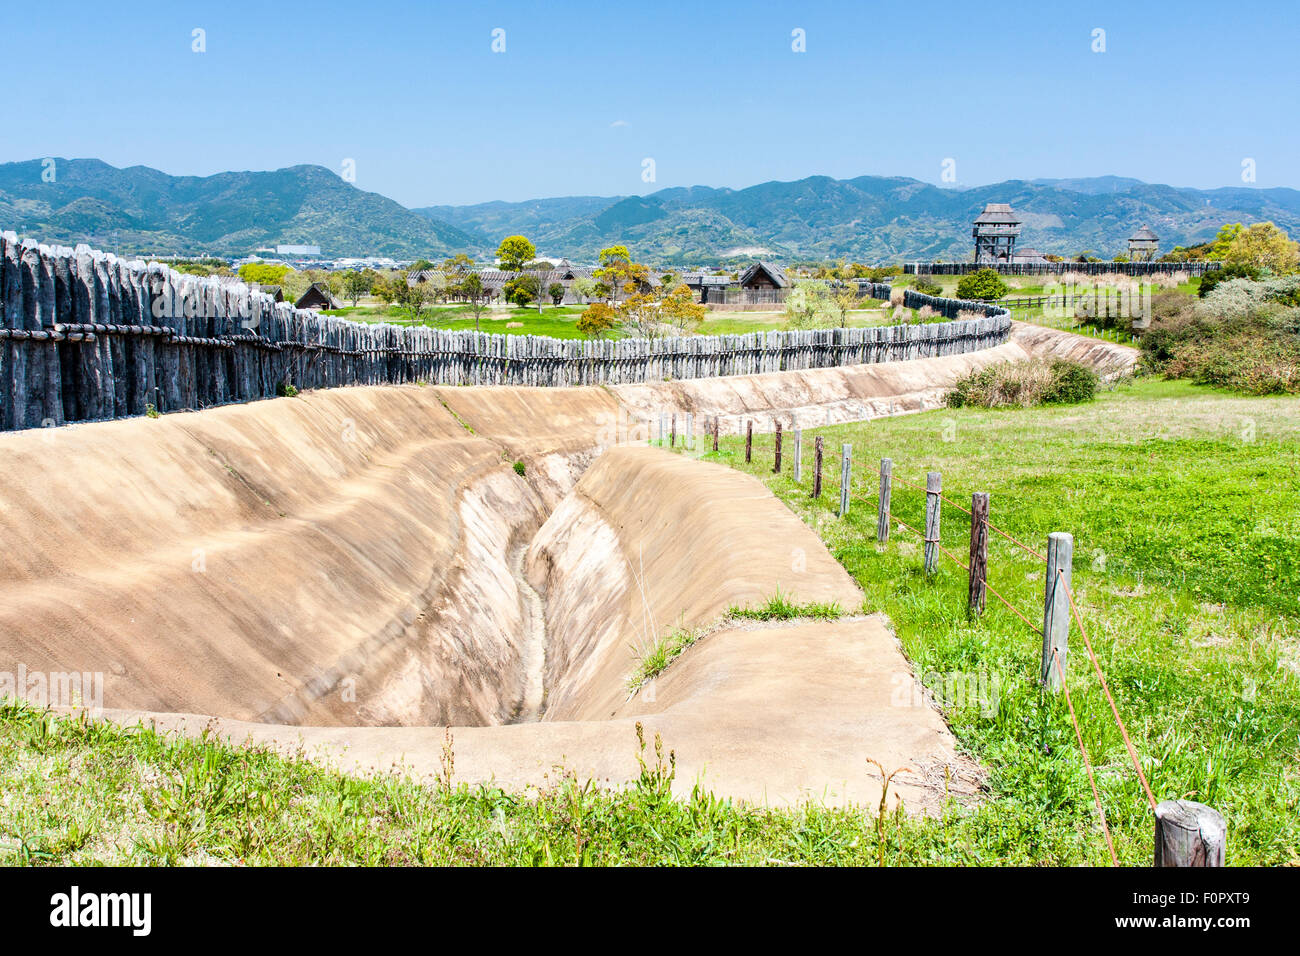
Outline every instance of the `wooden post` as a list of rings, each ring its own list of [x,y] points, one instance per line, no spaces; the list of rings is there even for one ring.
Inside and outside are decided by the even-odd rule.
[[[685,425],[684,448],[693,450],[695,445],[694,438],[694,421],[692,413],[686,413],[685,418]]]
[[[878,526],[877,533],[878,543],[888,543],[890,532],[890,519],[892,472],[892,460],[888,458],[883,458],[880,463],[880,479],[878,501]]]
[[[1072,579],[1072,561],[1073,539],[1070,533],[1056,532],[1049,535],[1045,589],[1045,602],[1040,682],[1050,690],[1058,693],[1062,684],[1062,675],[1066,672],[1069,628],[1071,611],[1067,589]],[[1054,653],[1059,660],[1059,671],[1053,660]]]
[[[1203,804],[1185,800],[1166,800],[1158,804],[1155,813],[1154,867],[1221,867],[1225,866],[1226,822],[1219,812]]]
[[[925,530],[924,553],[924,566],[926,574],[930,575],[936,573],[938,562],[938,543],[940,539],[941,501],[941,473],[928,471],[926,485]]]
[[[777,474],[781,473],[782,457],[782,426],[780,422],[775,423],[775,440],[774,463],[773,472]]]
[[[752,456],[753,420],[747,422],[745,453],[745,461],[747,464],[751,462]]]
[[[851,465],[852,461],[851,450],[851,444],[845,443],[842,447],[840,501],[839,517],[844,517],[849,512],[851,484]]]
[[[796,483],[800,483],[802,479],[802,440],[801,429],[795,428],[794,432],[793,465],[793,479]]]
[[[820,435],[815,438],[814,471],[814,480],[812,497],[817,498],[821,497],[822,485],[823,453],[823,439]]]
[[[718,416],[714,416],[712,432],[712,452],[718,452],[719,448],[719,440],[720,420]]]
[[[677,426],[676,415],[674,411],[671,417],[670,448],[675,448],[675,445],[677,433]]]
[[[968,610],[969,616],[978,617],[985,610],[988,551],[989,493],[974,493],[972,497],[969,563]]]

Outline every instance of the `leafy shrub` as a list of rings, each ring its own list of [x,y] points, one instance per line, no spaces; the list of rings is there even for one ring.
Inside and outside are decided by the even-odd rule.
[[[292,383],[286,382],[282,382],[277,385],[276,392],[277,396],[282,397],[294,397],[299,394],[299,390]]]
[[[1198,296],[1204,298],[1221,283],[1239,278],[1258,279],[1261,271],[1253,266],[1237,264],[1227,266],[1217,270],[1208,272],[1202,277],[1198,291]]]
[[[913,288],[916,292],[927,295],[936,296],[941,296],[943,292],[942,286],[930,276],[922,275],[918,275],[913,284]]]
[[[513,464],[513,468],[516,474],[523,477],[526,473],[526,465],[524,461],[520,460],[516,460]]]
[[[1300,394],[1300,279],[1295,277],[1257,281],[1241,278],[1224,281],[1201,301],[1171,295],[1153,298],[1151,327],[1139,339],[1144,370],[1252,395]]]
[[[947,397],[949,407],[981,407],[985,408],[1024,407],[1047,404],[1075,404],[1095,399],[1098,382],[1097,374],[1082,364],[1062,359],[1045,360],[1035,359],[1023,362],[1003,362],[980,369],[958,380]]]
[[[1002,298],[1009,291],[1009,287],[996,270],[985,268],[962,277],[957,286],[957,297],[961,299],[980,300],[994,300]]]

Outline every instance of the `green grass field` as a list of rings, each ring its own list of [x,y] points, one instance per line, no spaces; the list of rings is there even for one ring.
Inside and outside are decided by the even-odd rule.
[[[1083,619],[1157,798],[1184,797],[1212,804],[1228,817],[1230,862],[1300,862],[1300,522],[1294,505],[1300,489],[1300,400],[1237,398],[1178,383],[1143,379],[1082,406],[1008,411],[952,410],[817,430],[836,453],[822,500],[809,499],[807,471],[803,487],[771,472],[772,436],[756,437],[754,463],[746,468],[738,441],[729,441],[717,457],[756,475],[814,527],[867,592],[867,607],[889,613],[917,674],[986,673],[1002,687],[996,717],[970,706],[946,710],[962,744],[990,768],[991,801],[965,820],[974,863],[987,825],[1009,838],[995,857],[1032,862],[1105,862],[1106,856],[1082,762],[1063,703],[1043,698],[1035,685],[1041,638],[990,596],[986,614],[974,624],[965,617],[966,573],[944,557],[934,580],[924,578],[917,536],[897,527],[884,548],[875,544],[877,461],[890,456],[897,476],[923,487],[927,470],[941,471],[946,495],[967,508],[972,491],[991,493],[991,522],[1041,551],[1051,530],[1075,534],[1074,579]],[[1143,863],[1151,854],[1150,812],[1075,626],[1068,680],[1122,862]],[[1033,621],[1042,621],[1043,564],[994,534],[990,549],[990,583]],[[847,518],[838,519],[838,449],[843,441],[853,444],[857,496]],[[969,520],[945,504],[942,543],[963,561],[968,548]],[[909,525],[923,527],[924,494],[896,483],[891,511]]]
[[[1107,864],[1108,858],[1066,705],[1037,689],[1038,637],[992,599],[982,619],[966,620],[966,575],[943,558],[938,576],[926,580],[916,537],[898,528],[883,549],[875,544],[876,461],[891,456],[898,477],[922,484],[926,470],[941,470],[947,495],[962,504],[974,490],[992,493],[992,522],[1039,549],[1053,529],[1075,534],[1075,586],[1085,624],[1157,798],[1183,796],[1209,803],[1228,819],[1228,864],[1300,863],[1300,523],[1300,399],[1242,399],[1174,382],[1143,380],[1083,406],[1003,411],[947,410],[806,432],[804,484],[791,482],[788,445],[784,474],[771,474],[771,435],[756,436],[754,462],[745,468],[741,439],[726,439],[717,459],[755,475],[813,527],[865,590],[867,609],[887,612],[918,675],[984,674],[996,703],[959,701],[943,708],[961,745],[989,769],[987,795],[972,806],[951,801],[940,819],[875,818],[875,808],[770,810],[736,805],[700,792],[682,801],[667,796],[668,756],[658,762],[648,741],[641,782],[627,792],[607,793],[568,777],[542,793],[517,794],[444,782],[425,787],[394,775],[353,778],[257,748],[240,749],[58,717],[10,704],[0,710],[0,863],[499,864]],[[1076,630],[1072,630],[1068,681],[1122,864],[1149,865],[1152,851],[1151,814]],[[1042,616],[1043,565],[993,535],[989,582],[1033,620]],[[829,450],[851,441],[858,466],[851,513],[836,518],[838,460],[830,460],[823,498],[809,499],[812,435],[823,434]],[[960,557],[968,540],[965,516],[945,504],[942,542]],[[923,494],[895,485],[893,513],[914,526],[921,520]]]

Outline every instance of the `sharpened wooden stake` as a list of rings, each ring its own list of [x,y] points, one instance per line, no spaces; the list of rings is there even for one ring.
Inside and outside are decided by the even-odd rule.
[[[748,420],[746,430],[745,461],[748,465],[752,460],[753,422]]]
[[[1226,835],[1226,822],[1220,813],[1207,805],[1185,800],[1166,800],[1158,804],[1155,811],[1154,867],[1223,867],[1225,863]]]
[[[712,452],[719,452],[719,441],[720,419],[717,415],[713,418],[712,437]]]
[[[819,435],[815,439],[814,468],[814,478],[812,498],[820,498],[822,489],[823,452],[824,448],[823,443],[823,437]]]
[[[972,497],[969,563],[968,610],[969,616],[976,617],[984,612],[986,600],[988,555],[989,505],[990,498],[988,493],[974,493]]]
[[[1062,674],[1066,672],[1070,618],[1071,613],[1068,589],[1072,580],[1072,563],[1073,537],[1069,533],[1055,532],[1049,535],[1045,589],[1045,602],[1040,682],[1050,690],[1059,693],[1062,683]],[[1060,666],[1059,671],[1053,660],[1054,655],[1059,658]]]
[[[887,543],[890,535],[890,517],[892,474],[892,460],[888,458],[883,458],[880,463],[880,479],[878,501],[878,520],[877,537],[879,543]]]
[[[773,472],[777,474],[781,473],[782,457],[782,426],[780,422],[775,423],[775,440],[774,463]]]
[[[924,568],[927,575],[933,575],[937,569],[939,552],[938,545],[940,538],[941,501],[940,496],[942,488],[941,473],[928,471],[926,485],[925,530],[924,541]]]

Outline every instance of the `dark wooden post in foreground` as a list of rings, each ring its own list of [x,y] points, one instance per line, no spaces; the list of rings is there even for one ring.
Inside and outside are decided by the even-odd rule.
[[[775,423],[775,441],[774,464],[773,472],[778,474],[781,472],[782,458],[782,426],[780,422]]]
[[[1226,823],[1222,815],[1208,806],[1187,800],[1166,800],[1157,805],[1155,815],[1154,867],[1221,867],[1225,866]]]
[[[938,543],[940,539],[940,528],[941,510],[940,506],[941,476],[940,472],[928,472],[926,484],[925,528],[924,541],[924,568],[927,575],[934,574],[937,569],[938,559]]]
[[[713,420],[712,437],[712,452],[718,452],[719,448],[719,436],[720,420],[718,416],[715,416]]]
[[[887,543],[889,539],[892,477],[892,460],[888,458],[882,458],[880,464],[880,479],[878,499],[878,522],[877,537],[879,543]]]
[[[971,617],[979,616],[985,610],[988,551],[989,493],[974,493],[972,497],[969,563],[968,612]]]
[[[752,459],[752,449],[753,427],[752,421],[748,421],[746,431],[745,458],[745,463],[750,463]]]
[[[814,471],[813,498],[820,498],[822,487],[823,449],[823,439],[820,435],[815,438]]]
[[[850,504],[852,454],[851,449],[851,444],[845,443],[842,446],[841,468],[840,501],[839,516],[843,517],[849,512]]]
[[[796,483],[800,483],[802,479],[802,436],[801,429],[796,427],[794,431],[793,464],[793,479]]]
[[[675,445],[677,433],[677,420],[674,412],[671,418],[671,428],[670,447],[675,449]]]
[[[1070,615],[1070,600],[1067,590],[1072,580],[1072,561],[1073,539],[1070,533],[1056,532],[1049,535],[1046,576],[1042,655],[1040,678],[1042,684],[1054,692],[1059,692],[1062,684],[1062,675],[1066,672]],[[1060,661],[1059,671],[1053,660],[1054,654]]]

